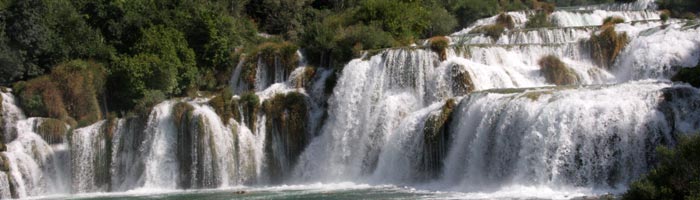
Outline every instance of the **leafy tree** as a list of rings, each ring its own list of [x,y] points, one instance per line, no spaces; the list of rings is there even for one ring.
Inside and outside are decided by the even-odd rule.
[[[700,136],[697,135],[681,139],[678,145],[674,148],[661,147],[657,148],[659,159],[658,165],[645,176],[631,184],[630,189],[624,194],[623,199],[633,199],[637,200],[654,199],[696,199],[700,198]]]
[[[296,0],[292,1],[286,0],[251,0],[247,6],[247,13],[257,22],[260,29],[272,34],[284,34],[287,38],[296,39],[299,33],[301,32],[303,16],[304,16],[305,8],[309,6],[311,2],[310,0]]]

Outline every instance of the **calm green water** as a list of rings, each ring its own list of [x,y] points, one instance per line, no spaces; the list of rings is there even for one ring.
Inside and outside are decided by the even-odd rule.
[[[450,197],[445,193],[422,191],[417,191],[412,189],[388,186],[357,187],[339,188],[307,187],[281,187],[259,188],[240,188],[208,190],[170,191],[135,191],[123,193],[106,193],[82,194],[71,196],[57,196],[41,197],[37,199],[64,199],[97,200],[157,200],[161,199],[176,200],[193,200],[200,199],[205,200],[254,199],[283,199],[287,200],[300,199],[308,200],[321,199],[334,199],[345,200],[368,199],[449,199]],[[245,193],[240,194],[241,190]]]
[[[35,199],[116,200],[157,200],[161,199],[176,200],[215,200],[248,199],[252,200],[265,199],[282,199],[286,200],[295,199],[305,200],[328,199],[350,200],[363,199],[569,199],[590,196],[580,191],[556,191],[545,188],[531,187],[513,187],[489,193],[436,192],[396,186],[377,186],[349,184],[313,184],[309,185],[279,186],[275,187],[246,187],[223,189],[191,190],[173,190],[169,191],[142,189],[121,193],[104,193],[82,194],[67,196],[55,196],[39,197]]]

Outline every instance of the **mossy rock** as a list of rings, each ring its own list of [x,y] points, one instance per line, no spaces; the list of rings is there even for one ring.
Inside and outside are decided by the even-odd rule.
[[[670,79],[673,81],[685,82],[695,87],[700,87],[700,65],[697,66],[692,68],[681,68],[681,70]]]
[[[191,117],[191,113],[194,109],[194,107],[188,103],[184,102],[179,102],[173,106],[173,117],[175,124],[182,124],[183,122],[187,122]]]
[[[447,49],[449,45],[449,39],[444,36],[436,36],[429,39],[430,49],[439,55],[439,59],[442,61],[446,60],[447,56]]]
[[[538,61],[540,68],[541,73],[543,74],[547,82],[552,84],[559,85],[573,85],[579,83],[579,78],[577,74],[563,63],[560,59],[553,55],[549,55],[542,58]]]
[[[311,82],[316,73],[316,68],[314,67],[304,67],[303,73],[301,75],[297,76],[295,80],[292,80],[292,81],[296,88],[304,88],[311,85]]]
[[[452,77],[452,92],[454,96],[461,96],[465,95],[474,91],[475,87],[474,83],[470,74],[467,70],[465,70],[463,65],[454,64],[450,70]]]
[[[596,64],[606,69],[610,69],[613,66],[616,59],[629,42],[629,36],[625,33],[617,33],[614,26],[604,26],[599,34],[593,34],[590,38],[588,42],[592,57]]]
[[[4,93],[7,93],[11,92],[11,89],[6,87],[0,86],[0,91]]]
[[[1,141],[3,139],[0,139],[0,148],[0,152],[4,152],[7,151],[7,147],[5,143],[3,142],[5,141]]]
[[[496,24],[498,24],[508,29],[512,29],[515,28],[515,24],[514,20],[512,16],[506,13],[500,13],[496,19]]]
[[[555,25],[550,21],[549,16],[547,12],[539,12],[535,14],[528,17],[528,21],[526,22],[525,27],[529,29],[537,28],[541,28],[554,27]]]
[[[232,107],[233,98],[232,100],[233,95],[229,89],[223,89],[216,97],[212,98],[209,102],[209,105],[213,107],[215,111],[220,118],[222,122],[226,123],[233,117],[233,113],[238,111]]]
[[[614,26],[615,24],[624,23],[625,21],[624,19],[618,16],[609,16],[611,17],[606,17],[603,21],[602,26]]]
[[[471,34],[483,34],[491,38],[495,41],[497,41],[505,31],[505,27],[503,25],[499,24],[495,24],[491,25],[486,25],[478,27],[474,29],[469,32]]]
[[[58,144],[63,143],[63,140],[68,131],[67,124],[61,120],[50,118],[43,118],[41,122],[37,127],[37,133],[41,136],[43,140],[50,144]]]
[[[263,112],[267,115],[266,126],[266,138],[271,138],[266,140],[265,150],[267,155],[267,162],[269,172],[273,178],[272,182],[281,182],[288,174],[283,170],[288,170],[288,166],[294,166],[298,158],[310,140],[307,133],[308,129],[307,125],[309,116],[307,98],[304,94],[296,92],[292,92],[285,94],[278,94],[263,103]],[[275,151],[273,149],[274,144],[272,144],[273,138],[278,138],[278,145],[282,145],[283,152]],[[286,159],[286,163],[290,163],[286,167],[282,164],[277,162],[282,159]]]
[[[428,179],[437,177],[443,166],[443,161],[447,154],[449,147],[449,124],[452,119],[451,115],[456,106],[456,101],[453,99],[447,99],[440,112],[432,114],[426,119],[423,130],[424,137],[423,158],[422,156],[421,171],[423,172],[424,178]]]
[[[0,153],[0,171],[5,172],[9,172],[10,168],[10,161],[4,153]]]
[[[244,121],[246,126],[250,129],[253,134],[256,134],[256,129],[257,113],[260,108],[260,101],[258,96],[254,92],[250,92],[242,95],[240,98],[238,105],[243,112],[243,116],[242,117]]]

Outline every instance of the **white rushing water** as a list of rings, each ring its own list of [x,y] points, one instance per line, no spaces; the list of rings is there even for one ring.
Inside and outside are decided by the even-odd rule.
[[[351,61],[339,72],[326,68],[307,68],[304,57],[297,51],[298,66],[290,71],[276,55],[271,67],[260,58],[242,58],[231,73],[230,87],[233,95],[225,98],[233,115],[227,120],[212,100],[216,96],[172,99],[157,104],[147,113],[119,119],[109,119],[71,130],[64,143],[48,145],[36,131],[44,119],[25,116],[10,92],[2,92],[2,136],[8,150],[0,153],[0,198],[76,193],[126,192],[133,193],[169,192],[185,189],[259,187],[272,190],[295,188],[315,190],[346,188],[388,187],[394,185],[448,192],[450,198],[564,198],[624,191],[630,182],[649,170],[655,161],[654,148],[659,145],[673,145],[677,137],[700,130],[700,90],[667,80],[682,67],[695,67],[700,59],[700,29],[695,22],[677,19],[661,22],[652,0],[642,0],[634,3],[597,5],[557,9],[549,18],[557,27],[524,29],[531,11],[507,12],[514,18],[515,28],[506,31],[497,39],[469,32],[475,28],[495,23],[497,16],[482,19],[449,37],[450,45],[443,60],[429,48],[419,47],[386,49]],[[627,22],[615,25],[616,31],[626,33],[631,40],[610,68],[599,66],[593,61],[587,40],[599,31],[603,18],[620,16]],[[557,56],[577,78],[577,83],[566,86],[556,86],[546,80],[538,61],[549,55]],[[302,129],[290,129],[297,117],[304,117]],[[292,106],[305,109],[301,115],[293,115]]]

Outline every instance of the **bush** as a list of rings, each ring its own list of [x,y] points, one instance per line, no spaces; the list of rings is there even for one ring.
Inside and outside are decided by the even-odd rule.
[[[667,22],[670,17],[670,11],[666,10],[662,10],[660,14],[660,18],[664,23]]]
[[[548,14],[544,12],[539,12],[535,14],[530,16],[529,16],[525,26],[527,28],[543,28],[552,27],[556,26],[548,19]]]
[[[654,199],[696,199],[700,198],[700,136],[696,135],[688,137],[682,137],[675,148],[669,148],[662,146],[657,148],[658,157],[659,161],[655,168],[639,180],[632,183],[629,190],[624,194],[622,199],[633,199],[637,200]]]
[[[591,54],[595,62],[600,66],[604,68],[608,69],[614,64],[615,60],[622,50],[625,48],[629,41],[629,39],[626,33],[618,34],[613,26],[603,27],[603,29],[600,33],[596,35],[595,33],[591,36],[588,42],[590,47]]]
[[[19,82],[14,85],[17,94],[20,101],[20,105],[29,117],[43,117],[60,119],[72,126],[80,127],[93,123],[103,118],[98,99],[104,94],[105,70],[99,63],[76,60],[56,66],[50,75],[41,76],[30,80],[26,82]]]
[[[700,65],[697,66],[693,68],[683,68],[676,74],[670,79],[673,81],[679,81],[688,83],[693,86],[696,87],[700,87]]]
[[[551,56],[546,56],[540,59],[538,62],[541,72],[544,76],[547,82],[552,84],[559,85],[573,85],[578,83],[579,81],[578,75],[570,69],[558,58],[556,56],[550,55]]]
[[[449,39],[443,36],[436,36],[429,39],[430,46],[431,50],[437,53],[442,61],[446,60],[447,54],[447,49],[449,45]]]
[[[135,101],[135,106],[134,110],[143,117],[144,117],[148,116],[154,106],[166,100],[166,95],[164,94],[159,90],[148,90],[144,92],[143,97]]]

